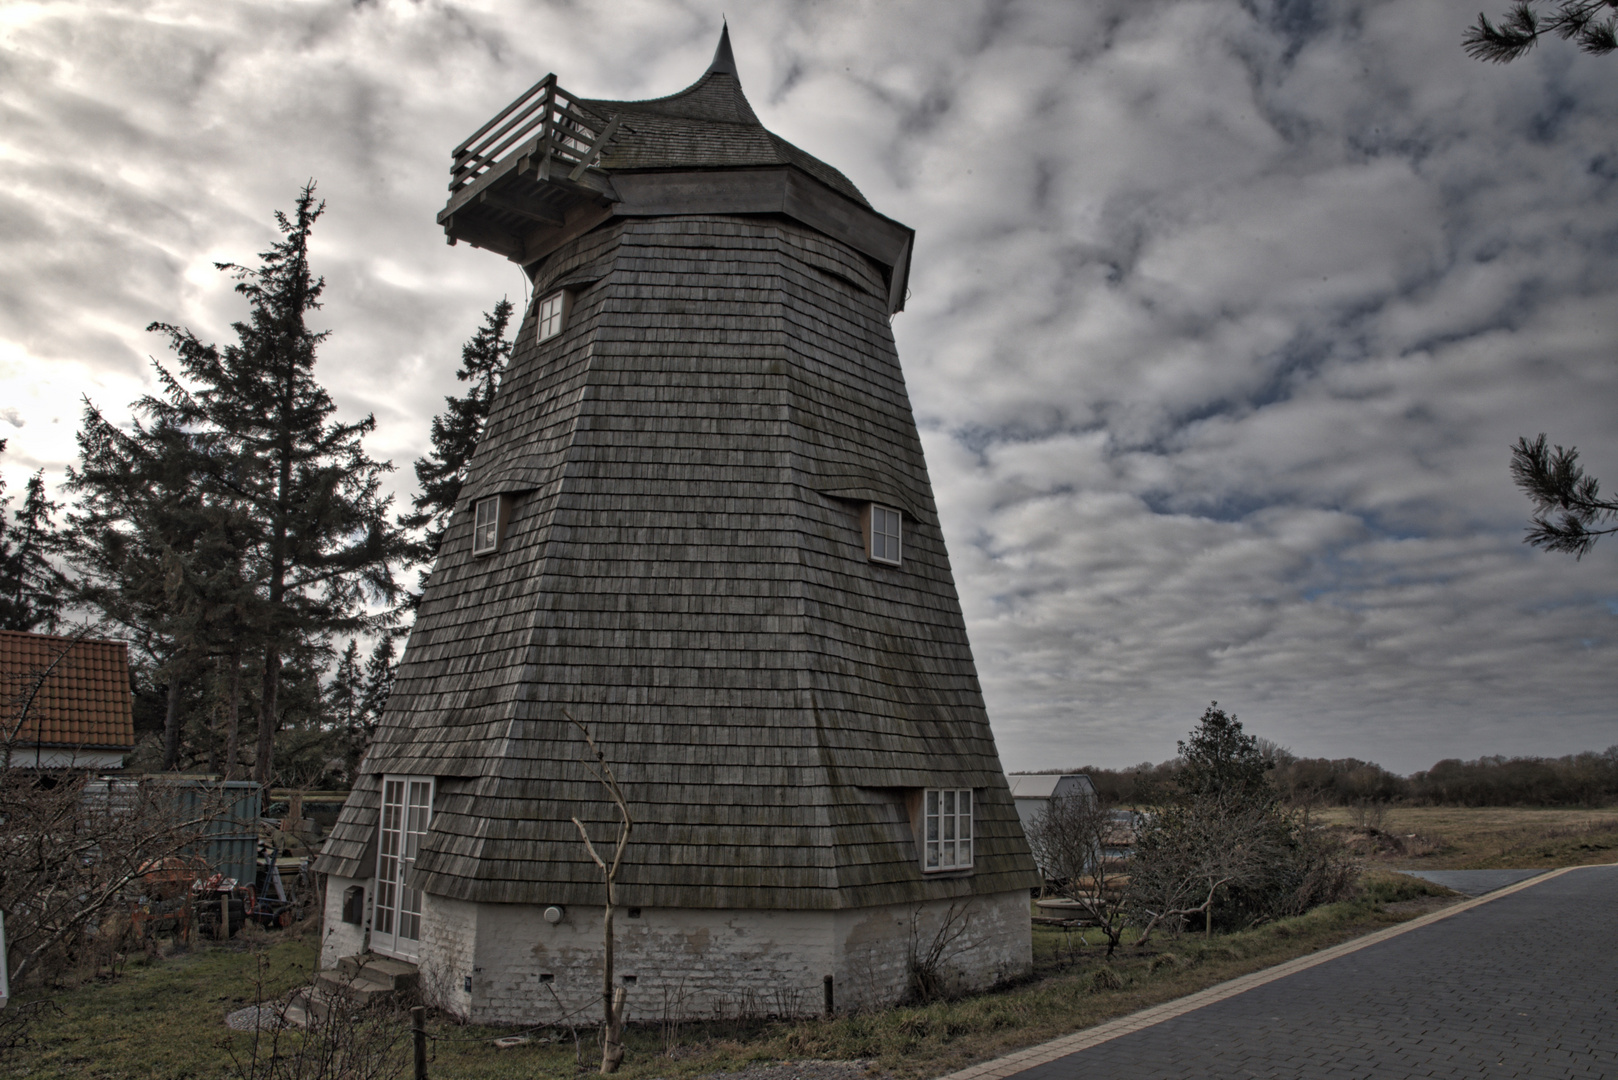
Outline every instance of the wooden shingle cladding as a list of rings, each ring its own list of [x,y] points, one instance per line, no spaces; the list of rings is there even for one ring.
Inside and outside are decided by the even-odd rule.
[[[583,767],[583,743],[561,710],[587,723],[617,772],[638,822],[619,878],[624,904],[661,907],[844,908],[1018,889],[1038,884],[992,740],[892,337],[881,270],[853,249],[787,218],[686,215],[617,219],[560,248],[536,274],[536,297],[565,280],[581,281],[567,330],[536,345],[530,314],[432,578],[365,771],[439,776],[434,828],[417,864],[416,884],[432,893],[476,902],[599,903],[601,884],[569,820],[575,814],[605,836],[614,811]],[[968,875],[922,875],[905,796],[923,787],[970,787],[978,792],[976,868]],[[368,782],[352,797],[326,850],[322,870],[363,878],[377,802]],[[858,517],[862,500],[897,507],[905,514],[905,564],[893,568],[866,561]],[[470,502],[492,492],[516,496],[501,551],[473,559]]]
[[[689,88],[663,98],[638,101],[586,100],[579,103],[604,121],[616,116],[621,126],[601,156],[600,166],[611,175],[644,169],[725,168],[785,164],[799,168],[842,195],[869,209],[869,204],[854,184],[840,171],[764,128],[744,95],[734,72],[711,70]]]

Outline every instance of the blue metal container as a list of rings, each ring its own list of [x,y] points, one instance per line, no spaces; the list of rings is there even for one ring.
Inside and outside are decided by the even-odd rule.
[[[257,872],[258,821],[262,811],[263,789],[257,782],[164,778],[158,781],[173,792],[176,818],[180,820],[199,820],[204,838],[186,854],[201,855],[212,871],[245,885],[253,885]]]

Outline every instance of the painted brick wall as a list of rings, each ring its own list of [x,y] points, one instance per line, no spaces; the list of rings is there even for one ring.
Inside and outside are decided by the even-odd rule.
[[[423,998],[429,1004],[460,1016],[472,1015],[477,1008],[479,982],[475,962],[475,953],[483,919],[479,904],[425,894],[423,899],[419,966]],[[472,979],[472,990],[466,989],[469,975]]]
[[[857,1010],[889,1007],[904,997],[910,985],[910,958],[913,953],[921,959],[936,955],[936,967],[945,987],[953,992],[981,989],[1027,973],[1032,967],[1031,930],[1028,893],[1017,891],[915,905],[895,905],[837,913],[840,950],[837,981],[837,1007]]]
[[[1031,959],[1027,895],[1019,891],[960,901],[888,906],[847,912],[644,909],[636,919],[623,907],[616,916],[617,977],[633,979],[628,996],[631,1018],[649,1022],[666,1016],[811,1015],[821,1010],[824,975],[833,974],[839,1009],[885,1007],[898,1001],[908,988],[911,945],[924,957],[941,938],[939,972],[952,989],[977,989],[1028,971]],[[534,1024],[573,1014],[575,1022],[592,1023],[600,1016],[602,934],[599,908],[570,907],[556,926],[545,923],[542,906],[471,904],[428,896],[423,911],[422,965],[424,986],[442,1006],[480,1023]],[[470,994],[463,990],[466,975],[472,978]]]
[[[322,968],[334,968],[340,958],[364,952],[370,913],[369,904],[370,898],[367,894],[366,921],[358,925],[342,922],[343,895],[348,888],[356,885],[370,891],[370,880],[360,881],[330,875],[327,879],[320,964]]]

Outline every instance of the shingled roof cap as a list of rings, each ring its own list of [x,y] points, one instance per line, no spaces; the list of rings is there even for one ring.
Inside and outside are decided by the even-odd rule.
[[[732,50],[728,33],[728,24],[722,23],[721,35],[712,61],[705,74],[711,74],[720,73],[729,74],[739,79],[739,74]]]
[[[686,213],[783,214],[850,245],[879,264],[887,290],[889,315],[903,308],[913,231],[877,213],[851,180],[836,168],[766,129],[743,93],[727,24],[723,26],[710,65],[694,83],[672,94],[649,99],[621,100],[575,96],[549,74],[452,150],[450,198],[437,217],[451,243],[465,241],[501,253],[534,274],[543,260],[574,238],[614,217],[667,216]]]

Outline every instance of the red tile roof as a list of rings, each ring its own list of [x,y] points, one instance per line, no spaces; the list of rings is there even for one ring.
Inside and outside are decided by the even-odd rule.
[[[26,719],[13,737],[17,746],[56,746],[80,748],[132,749],[135,743],[127,643],[86,639],[0,630],[0,718],[8,735],[18,726],[23,701],[42,672],[50,669],[33,700]]]

